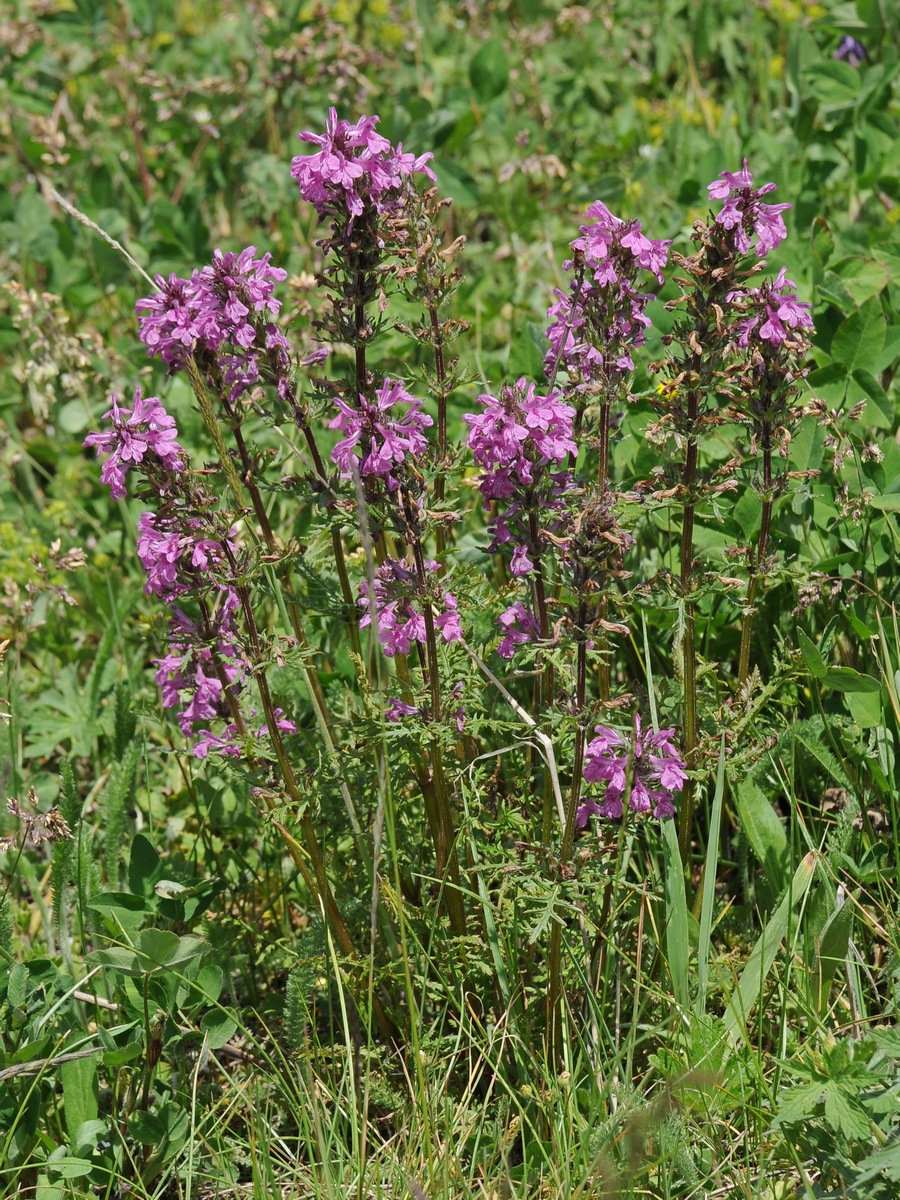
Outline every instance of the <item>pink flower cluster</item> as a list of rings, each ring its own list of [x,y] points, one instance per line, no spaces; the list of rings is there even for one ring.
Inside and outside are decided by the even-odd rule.
[[[98,452],[110,455],[102,465],[101,480],[110,486],[111,495],[118,499],[126,496],[125,474],[133,466],[141,464],[146,472],[158,474],[161,467],[163,472],[177,474],[185,469],[181,449],[176,440],[175,422],[157,397],[143,397],[140,389],[136,389],[133,409],[120,408],[116,396],[111,396],[112,407],[103,417],[103,421],[112,421],[112,428],[101,432],[91,432],[84,440],[84,447],[96,447]]]
[[[481,414],[463,414],[463,420],[470,426],[467,441],[476,463],[484,469],[479,485],[487,509],[493,501],[512,502],[489,526],[494,538],[491,551],[504,544],[512,548],[511,572],[517,576],[528,575],[535,567],[529,556],[530,545],[529,512],[536,508],[552,512],[562,507],[560,497],[568,487],[570,476],[567,471],[546,471],[547,467],[562,466],[568,456],[578,453],[573,434],[574,408],[564,402],[556,392],[544,396],[536,393],[535,386],[521,377],[514,386],[503,386],[499,398],[485,393],[478,398],[484,409]]]
[[[374,601],[378,635],[386,656],[391,657],[398,653],[408,654],[415,642],[426,643],[425,618],[421,610],[421,590],[415,569],[400,559],[387,559],[375,572]],[[445,590],[440,597],[444,610],[435,614],[434,625],[446,642],[456,641],[463,635],[455,597]],[[367,627],[371,620],[368,580],[360,584],[359,606],[363,613],[360,622],[361,629]],[[427,560],[424,565],[429,574],[440,570],[436,560]]]
[[[640,716],[635,714],[633,734],[627,735],[601,724],[595,727],[596,737],[589,742],[585,751],[584,780],[588,783],[605,783],[606,787],[602,803],[583,797],[577,815],[578,827],[585,828],[591,816],[598,815],[615,820],[621,819],[626,801],[631,810],[640,813],[652,811],[657,820],[674,816],[674,792],[682,787],[687,778],[685,765],[674,743],[673,728],[647,733],[642,730]]]
[[[580,236],[570,244],[584,264],[584,280],[574,279],[570,285],[570,296],[555,288],[556,302],[547,310],[551,323],[546,332],[551,345],[544,362],[548,375],[563,368],[579,386],[608,379],[611,374],[634,370],[631,348],[642,345],[650,322],[644,310],[655,295],[639,291],[633,286],[640,270],[651,272],[661,284],[671,242],[647,238],[639,221],[626,222],[616,216],[599,200],[584,212],[593,222],[580,226]],[[568,259],[562,266],[570,272],[576,263]]]
[[[783,267],[774,281],[764,284],[759,288],[730,294],[728,298],[749,299],[757,308],[757,312],[739,323],[738,345],[746,348],[755,329],[757,338],[778,347],[790,337],[789,330],[812,330],[814,326],[811,314],[811,303],[799,301],[795,283],[786,277],[786,272]]]
[[[415,173],[422,173],[435,182],[434,172],[426,165],[433,156],[430,152],[417,157],[403,151],[401,142],[395,149],[386,138],[376,132],[377,116],[363,116],[354,124],[337,117],[336,109],[330,108],[325,134],[299,133],[299,140],[318,146],[318,152],[292,159],[291,174],[297,180],[302,198],[313,204],[321,216],[335,208],[339,214],[350,213],[351,218],[361,216],[367,202],[379,213],[392,206],[398,198],[404,179]]]
[[[250,246],[238,253],[215,250],[212,263],[192,273],[190,279],[157,276],[158,293],[138,301],[139,333],[151,356],[157,355],[174,370],[183,367],[188,357],[205,351],[216,356],[233,400],[261,381],[276,382],[282,400],[289,402],[292,392],[288,342],[274,321],[282,305],[274,296],[274,286],[288,277],[285,270],[271,266],[269,252],[256,259],[256,247]]]
[[[198,574],[208,572],[212,566],[223,563],[224,557],[223,545],[219,540],[202,536],[204,530],[200,520],[179,513],[166,517],[159,517],[151,512],[144,512],[138,520],[137,552],[148,577],[144,591],[166,601],[189,592],[196,585]],[[236,544],[229,538],[225,543],[232,553],[236,552]],[[237,530],[232,529],[231,537]]]
[[[516,601],[504,611],[497,620],[504,632],[504,636],[497,648],[497,654],[506,659],[511,659],[519,645],[531,642],[540,637],[540,626],[532,612],[521,601]]]
[[[715,218],[717,223],[733,233],[735,247],[739,254],[746,254],[751,248],[751,234],[756,236],[755,252],[761,258],[774,249],[788,236],[781,213],[792,208],[790,203],[769,204],[762,202],[761,197],[776,190],[776,184],[769,182],[754,190],[752,175],[748,168],[748,162],[745,158],[740,172],[722,172],[719,179],[708,185],[709,199],[720,199],[725,201]]]
[[[213,615],[215,656],[206,631],[179,609],[174,610],[170,627],[170,642],[167,654],[157,661],[156,679],[165,708],[181,708],[177,718],[180,728],[186,737],[192,737],[193,725],[229,715],[227,688],[236,696],[246,671],[244,656],[237,643],[233,616],[240,606],[237,594],[232,589],[223,589],[219,606]]]
[[[340,431],[345,435],[332,451],[332,457],[345,477],[350,477],[355,462],[362,477],[384,477],[388,490],[395,490],[399,484],[392,471],[409,456],[414,459],[427,449],[427,441],[422,431],[433,424],[432,418],[421,411],[422,402],[408,393],[400,382],[386,378],[377,392],[374,402],[369,402],[363,394],[359,395],[359,408],[355,409],[336,396],[333,401],[340,411],[329,424],[329,428]],[[393,413],[396,405],[406,405],[406,411]],[[357,453],[361,449],[361,462]]]

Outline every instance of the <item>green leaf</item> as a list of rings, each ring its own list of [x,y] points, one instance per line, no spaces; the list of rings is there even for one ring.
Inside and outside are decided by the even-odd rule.
[[[705,1010],[707,989],[710,940],[716,896],[716,882],[721,820],[725,791],[725,734],[723,730],[721,737],[715,789],[711,814],[703,881],[702,903],[698,936],[698,991],[695,1008],[697,1015],[702,1016]]]
[[[825,1088],[826,1081],[822,1079],[815,1082],[793,1086],[779,1097],[777,1111],[777,1123],[782,1124],[790,1124],[807,1120],[815,1116]]]
[[[847,667],[831,667],[827,665],[819,650],[803,632],[798,631],[798,640],[803,658],[811,674],[825,685],[835,690],[847,693],[878,693],[881,686],[878,680]]]
[[[70,1141],[74,1144],[77,1139],[77,1132],[84,1122],[96,1120],[98,1113],[98,1068],[97,1057],[92,1056],[68,1061],[61,1064],[59,1069],[63,1095],[65,1122]]]
[[[805,662],[811,674],[816,678],[824,678],[828,668],[817,648],[804,632],[799,630],[798,637],[799,644]]]
[[[741,823],[755,855],[764,868],[767,879],[778,894],[786,885],[789,856],[787,836],[782,822],[777,815],[763,792],[751,776],[740,781],[735,790]]]
[[[821,273],[833,253],[834,247],[834,237],[827,223],[823,217],[817,217],[813,220],[810,234],[814,265],[817,271],[817,275],[821,278]]]
[[[199,1024],[206,1037],[208,1045],[211,1050],[218,1050],[228,1043],[234,1035],[238,1027],[236,1022],[230,1014],[226,1011],[216,1009],[206,1013]]]
[[[861,729],[869,729],[878,727],[882,721],[882,701],[880,693],[859,693],[851,692],[845,695],[845,703],[856,725]]]
[[[141,932],[139,944],[139,952],[146,965],[145,970],[156,970],[162,968],[172,969],[182,966],[205,953],[207,949],[207,943],[200,938],[190,935],[179,937],[170,931],[155,929],[146,929]]]
[[[661,826],[665,866],[666,944],[669,967],[675,1001],[685,1009],[689,1002],[688,969],[690,945],[689,941],[684,871],[679,849],[675,820],[665,820]]]
[[[870,675],[860,673],[851,668],[843,667],[828,667],[822,679],[822,684],[844,693],[861,693],[872,694],[880,692],[881,684]]]
[[[815,850],[808,852],[797,868],[788,890],[754,947],[729,1000],[722,1022],[723,1031],[732,1044],[742,1040],[750,1013],[760,998],[763,986],[789,928],[791,913],[804,897],[812,881],[817,855]]]
[[[851,377],[871,403],[867,405],[865,412],[866,422],[876,428],[893,430],[895,421],[895,417],[893,405],[885,391],[869,370],[857,366],[851,373]]]
[[[149,898],[154,895],[155,884],[163,877],[163,866],[157,851],[145,835],[139,833],[133,838],[128,873],[128,883],[131,890],[135,895]]]
[[[879,496],[872,497],[869,502],[871,507],[882,511],[895,512],[900,511],[900,492],[896,493],[889,493]]]
[[[509,67],[503,42],[493,39],[484,44],[473,57],[469,66],[469,78],[476,96],[481,103],[486,103],[506,91],[509,75]]]
[[[851,375],[858,367],[866,371],[884,346],[886,322],[879,298],[873,297],[860,308],[849,316],[837,329],[831,344],[831,357],[844,365]]]
[[[872,1123],[859,1102],[837,1080],[830,1080],[826,1086],[824,1103],[825,1117],[831,1127],[849,1139],[868,1140],[871,1133]]]
[[[89,956],[90,961],[95,962],[109,969],[118,974],[136,978],[145,973],[135,952],[125,947],[112,947],[97,951]]]
[[[847,954],[853,921],[853,909],[851,903],[846,901],[833,912],[826,922],[819,940],[817,958],[819,1009],[822,1014],[827,1004],[829,989],[837,971],[843,964]]]

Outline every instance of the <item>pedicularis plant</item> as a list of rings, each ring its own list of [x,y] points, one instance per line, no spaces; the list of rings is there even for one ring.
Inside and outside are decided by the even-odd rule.
[[[361,941],[330,856],[351,834],[353,864],[368,873],[385,981],[397,944],[394,927],[399,901],[445,914],[463,980],[475,988],[472,942],[484,933],[469,881],[479,821],[471,800],[508,809],[505,823],[555,886],[547,955],[522,985],[546,992],[545,1035],[555,1046],[566,988],[561,962],[562,898],[587,870],[600,885],[581,894],[608,918],[618,862],[599,853],[607,835],[677,819],[682,862],[688,865],[722,734],[734,744],[762,688],[754,660],[754,615],[762,590],[780,574],[773,511],[800,474],[787,468],[811,313],[782,269],[772,278],[767,259],[784,238],[783,205],[766,201],[775,184],[755,187],[747,163],[708,186],[714,213],[694,225],[690,250],[679,253],[597,201],[588,208],[564,269],[570,281],[549,306],[545,378],[502,382],[452,418],[470,382],[453,346],[464,326],[449,315],[462,239],[443,245],[439,194],[428,160],[388,143],[369,116],[352,124],[331,111],[325,133],[299,135],[314,151],[294,159],[291,173],[323,224],[320,306],[298,357],[278,320],[284,272],[253,247],[222,254],[187,278],[156,278],[157,291],[136,304],[147,353],[188,376],[209,441],[211,460],[189,459],[162,401],[136,393],[128,408],[114,398],[103,430],[86,438],[104,457],[102,477],[117,498],[130,487],[144,502],[136,547],[152,594],[169,610],[168,643],[155,659],[160,694],[194,755],[244,776],[248,801],[269,812],[332,933],[359,1002]],[[697,519],[712,519],[755,496],[756,528],[730,549],[732,574],[711,570],[696,542]],[[630,390],[654,298],[668,271],[673,317],[655,391],[638,398]],[[647,477],[619,478],[616,450],[624,407],[637,401],[649,412],[643,435],[656,457]],[[398,820],[429,831],[431,851],[393,843],[395,890],[379,917],[383,827]],[[392,1036],[399,1020],[388,981],[370,992],[374,1019]],[[728,606],[734,637],[721,647],[710,636],[710,603]],[[306,698],[279,696],[286,666],[301,672]],[[651,654],[647,626],[663,634]]]

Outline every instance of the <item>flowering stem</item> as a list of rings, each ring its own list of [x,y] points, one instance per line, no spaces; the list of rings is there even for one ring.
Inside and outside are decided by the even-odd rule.
[[[683,478],[685,494],[680,557],[680,589],[683,606],[683,630],[681,640],[684,701],[684,730],[685,760],[689,772],[695,767],[697,736],[697,705],[694,604],[690,597],[693,590],[693,533],[695,513],[694,489],[698,457],[697,426],[699,414],[699,399],[695,387],[688,392],[688,419],[689,431]],[[679,815],[679,846],[683,863],[688,864],[690,854],[694,795],[694,781],[689,776],[683,785]]]
[[[767,437],[763,449],[763,499],[758,542],[751,569],[751,575],[747,590],[746,607],[742,621],[738,676],[738,689],[742,688],[747,679],[749,672],[751,633],[755,601],[762,575],[762,570],[767,552],[774,500],[772,494],[772,459],[771,438]]]
[[[445,483],[444,466],[447,449],[447,397],[446,376],[443,347],[443,334],[436,306],[429,302],[428,311],[431,327],[437,387],[437,448],[438,468],[434,480],[434,498],[436,506],[440,508],[443,502],[445,493]],[[439,561],[446,550],[446,537],[443,522],[438,522],[435,532],[436,555]]]

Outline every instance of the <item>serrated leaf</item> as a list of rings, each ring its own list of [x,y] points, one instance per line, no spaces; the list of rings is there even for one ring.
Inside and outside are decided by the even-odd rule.
[[[837,1080],[829,1080],[826,1086],[824,1101],[825,1118],[834,1130],[851,1139],[868,1139],[871,1132],[871,1121],[857,1100],[847,1092]]]
[[[817,1108],[821,1102],[826,1080],[821,1080],[812,1083],[795,1085],[779,1097],[777,1111],[777,1120],[779,1124],[803,1121],[815,1116]]]

